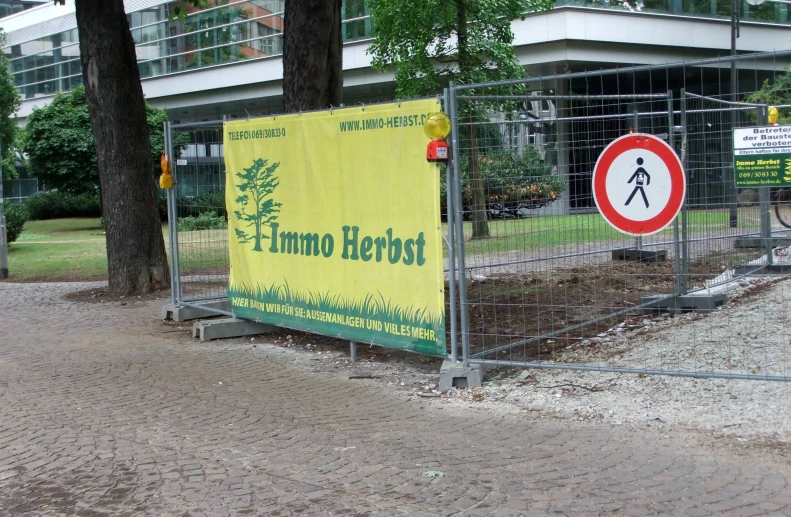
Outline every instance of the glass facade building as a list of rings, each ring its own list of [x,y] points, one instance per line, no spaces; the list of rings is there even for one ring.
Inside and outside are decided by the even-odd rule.
[[[135,42],[141,75],[143,79],[247,60],[279,56],[282,52],[282,36],[284,0],[217,0],[209,8],[191,11],[184,20],[168,19],[176,2],[165,2],[128,14],[130,26]],[[17,86],[24,100],[67,91],[82,82],[77,29],[72,29],[8,46],[3,49],[10,62]],[[556,7],[578,7],[612,12],[616,10],[700,18],[729,20],[731,0],[556,0]],[[342,36],[345,43],[363,40],[372,37],[370,18],[364,0],[344,0],[342,10]],[[751,6],[744,0],[740,0],[742,20],[788,25],[788,1],[768,1],[759,6]],[[32,5],[41,5],[42,0],[0,0],[0,12],[12,13]]]
[[[0,0],[0,19],[22,11],[48,2],[48,0]]]
[[[183,20],[169,20],[175,1],[127,14],[135,44],[142,79],[246,60],[282,55],[282,36],[284,0],[220,0],[207,9],[191,11]],[[77,30],[76,28],[26,42],[7,46],[3,50],[9,59],[17,87],[23,99],[47,96],[70,89],[82,83]],[[342,10],[343,17],[342,34],[345,43],[370,38],[371,23],[363,0],[345,0]]]

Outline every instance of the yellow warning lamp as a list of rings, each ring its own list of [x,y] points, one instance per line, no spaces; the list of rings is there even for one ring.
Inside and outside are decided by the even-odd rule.
[[[770,106],[768,109],[768,120],[770,125],[776,125],[778,124],[779,116],[779,111],[776,106]]]
[[[173,186],[173,181],[171,173],[171,168],[166,153],[163,151],[160,158],[160,162],[162,173],[159,179],[160,187],[162,189],[171,189]]]
[[[429,113],[424,125],[424,132],[431,140],[427,147],[426,158],[428,162],[443,162],[448,160],[449,155],[447,143],[443,140],[451,133],[451,123],[449,118],[442,112]]]

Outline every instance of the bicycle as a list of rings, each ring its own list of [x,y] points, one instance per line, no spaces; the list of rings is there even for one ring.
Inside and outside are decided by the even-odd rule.
[[[775,198],[774,202],[776,215],[779,222],[786,228],[791,228],[791,188],[786,187],[778,189],[775,193]]]

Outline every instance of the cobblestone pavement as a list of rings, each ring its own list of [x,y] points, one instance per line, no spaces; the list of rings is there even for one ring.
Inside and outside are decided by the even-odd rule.
[[[198,344],[156,320],[161,302],[132,300],[127,303],[72,303],[61,300],[62,293],[87,285],[63,284],[0,285],[0,515],[159,516],[324,514],[328,515],[791,515],[788,459],[691,442],[646,431],[514,415],[493,416],[483,411],[453,411],[398,399],[383,388],[362,384],[339,374],[312,372],[296,364],[293,355]],[[426,471],[442,471],[445,477],[426,477]]]

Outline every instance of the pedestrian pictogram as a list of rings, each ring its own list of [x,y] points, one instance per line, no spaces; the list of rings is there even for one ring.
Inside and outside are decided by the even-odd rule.
[[[643,158],[638,158],[637,163],[639,167],[634,173],[627,183],[631,183],[636,180],[636,185],[634,190],[624,205],[629,205],[632,200],[639,191],[644,201],[646,208],[650,206],[644,190],[643,185],[650,185],[650,176],[642,166],[644,162]]]
[[[604,219],[620,232],[630,235],[649,235],[662,231],[677,215],[685,199],[686,181],[682,165],[674,150],[661,139],[652,135],[635,133],[618,138],[608,145],[598,159],[593,175],[593,192],[596,203]]]

